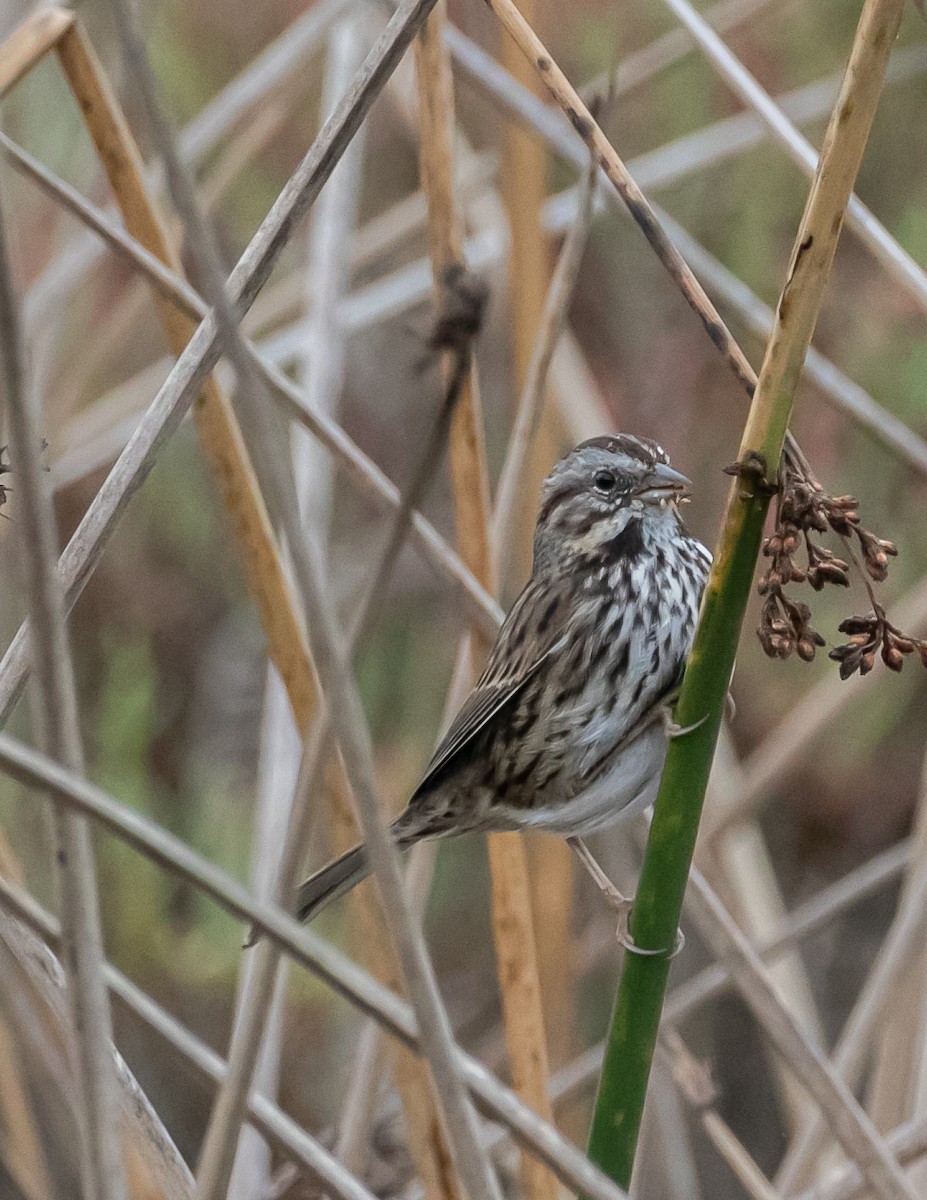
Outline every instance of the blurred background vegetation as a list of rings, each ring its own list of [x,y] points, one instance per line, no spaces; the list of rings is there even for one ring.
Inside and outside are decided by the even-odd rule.
[[[242,579],[224,512],[187,420],[134,500],[70,620],[89,772],[94,780],[246,880],[252,849],[267,667],[261,626]],[[124,424],[144,410],[170,366],[145,286],[107,254],[70,287],[55,271],[81,237],[76,223],[24,181],[5,173],[34,382],[40,395],[63,545],[101,483]],[[606,205],[594,220],[569,319],[607,426],[658,438],[697,487],[688,517],[693,532],[712,545],[744,411],[743,396],[636,229]],[[694,48],[614,102],[605,127],[623,159],[644,169],[672,147],[680,165],[646,192],[769,305],[775,304],[808,185],[802,174],[768,138],[730,152],[728,120],[743,109]],[[909,833],[918,800],[927,706],[927,675],[912,661],[902,674],[840,685],[855,696],[762,790],[761,827],[785,904],[791,907]],[[220,1052],[225,1053],[241,959],[241,929],[212,905],[107,836],[96,836],[108,957]],[[435,743],[463,617],[455,597],[410,548],[395,576],[385,614],[359,654],[358,673],[376,742],[381,792],[397,810],[413,788]],[[927,339],[924,313],[849,231],[844,234],[814,345],[916,432],[927,428]],[[438,403],[435,372],[419,368],[431,310],[427,288],[377,321],[349,328],[338,418],[365,451],[401,486],[416,466],[408,433],[421,430]],[[795,432],[829,491],[860,496],[869,526],[901,549],[883,593],[890,605],[927,575],[927,480],[805,382],[796,407]],[[325,40],[303,67],[196,166],[229,270],[319,127]],[[185,125],[305,9],[297,0],[144,3],[141,8],[164,99],[178,128]],[[500,1070],[504,1062],[489,923],[487,867],[481,838],[442,845],[426,922],[429,941],[460,1041]],[[911,6],[897,47],[906,67],[886,88],[856,190],[916,261],[927,264],[927,26]],[[767,0],[724,36],[766,90],[778,97],[841,72],[859,13],[858,2]],[[684,1026],[694,1048],[714,1065],[720,1109],[769,1172],[780,1159],[795,1114],[763,1066],[762,1045],[739,1002],[725,997]],[[291,973],[287,995],[280,1101],[311,1129],[326,1129],[339,1115],[360,1019],[305,973]],[[657,39],[674,25],[660,0],[536,2],[535,26],[571,79],[581,84]],[[107,189],[74,102],[51,60],[32,73],[3,104],[3,129],[94,201],[108,202]],[[549,1030],[555,1069],[603,1036],[620,961],[606,911],[577,878],[567,944],[570,1031]],[[838,1033],[894,910],[894,884],[861,902],[805,944],[804,970],[825,1037]],[[733,753],[747,764],[811,689],[837,677],[835,663],[768,662],[753,635],[755,600],[734,677]],[[188,1160],[195,1161],[211,1094],[134,1017],[116,1005],[117,1042]],[[402,86],[376,102],[363,143],[357,225],[359,233],[418,188],[417,140]],[[503,255],[484,267],[494,295],[478,353],[491,473],[498,472],[519,389],[513,354],[512,292]],[[387,521],[336,468],[331,479],[328,580],[346,621]],[[477,204],[498,187],[505,162],[506,118],[466,77],[457,79],[458,116],[484,175],[461,190],[471,230],[478,227]],[[257,308],[246,326],[298,376],[306,237],[296,236],[264,295],[290,281],[296,302]],[[32,890],[53,899],[47,827],[39,807],[7,780],[0,784],[0,824]],[[427,248],[422,228],[381,254],[367,255],[352,269],[348,295],[362,304],[372,285],[421,260]],[[571,441],[570,394],[552,396],[542,464],[524,482],[522,535],[529,537],[540,474]],[[0,637],[11,638],[24,610],[13,540],[0,528]],[[857,582],[852,596],[823,594],[815,600],[816,626],[834,643],[840,619],[869,605]],[[453,0],[450,19],[497,56],[500,34],[484,6]],[[103,2],[86,0],[79,13],[117,83],[120,60]],[[706,1197],[744,1194],[692,1125]],[[450,540],[455,533],[449,483],[442,473],[424,509]],[[545,150],[546,189],[552,196],[576,182],[576,172]],[[757,367],[763,345],[728,305],[718,304]],[[611,859],[632,885],[639,841],[622,835]],[[583,1141],[589,1091],[560,1113],[564,1128]],[[319,921],[326,937],[348,939],[344,905]],[[681,980],[705,960],[695,942],[673,969]],[[28,10],[6,0],[0,32],[7,33]],[[10,729],[30,737],[29,703],[21,702]],[[306,864],[316,866],[329,854],[321,825]],[[818,145],[830,106],[801,128]],[[385,11],[359,4],[369,39]],[[552,264],[561,234],[542,235],[542,254]],[[528,564],[524,557],[504,588],[510,602]],[[714,152],[706,165],[693,138],[707,132]],[[123,100],[138,137],[141,128],[129,88]]]

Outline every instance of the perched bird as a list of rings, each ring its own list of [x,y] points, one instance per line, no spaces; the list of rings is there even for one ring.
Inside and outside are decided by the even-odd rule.
[[[620,434],[587,440],[558,462],[544,484],[534,539],[532,576],[501,626],[485,669],[431,760],[427,773],[390,832],[402,849],[421,839],[456,835],[473,830],[543,829],[566,835],[595,875],[595,866],[580,840],[654,801],[667,748],[667,702],[679,685],[691,643],[711,558],[708,550],[689,535],[676,506],[689,495],[690,481],[670,467],[666,451],[650,440]],[[368,875],[367,851],[361,844],[315,874],[298,889],[298,918],[309,919]]]

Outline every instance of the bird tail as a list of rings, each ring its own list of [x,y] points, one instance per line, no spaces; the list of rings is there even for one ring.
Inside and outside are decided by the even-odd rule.
[[[332,902],[344,895],[368,876],[371,870],[366,849],[363,845],[358,845],[314,874],[300,886],[297,895],[296,915],[301,922],[309,921]]]

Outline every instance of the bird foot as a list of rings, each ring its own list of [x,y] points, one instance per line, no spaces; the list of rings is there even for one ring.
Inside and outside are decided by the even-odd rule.
[[[664,729],[668,738],[678,738],[693,732],[702,726],[707,719],[707,714],[695,722],[686,726],[681,726],[675,721],[672,710],[669,706],[664,706],[662,712]]]
[[[610,880],[581,838],[572,836],[566,839],[599,889],[608,905],[616,911],[618,918],[616,933],[617,942],[628,952],[645,957],[657,957],[662,955],[673,958],[681,951],[685,943],[684,935],[678,930],[675,945],[669,950],[663,948],[651,949],[638,946],[634,941],[630,931],[629,921],[635,898],[625,896]]]

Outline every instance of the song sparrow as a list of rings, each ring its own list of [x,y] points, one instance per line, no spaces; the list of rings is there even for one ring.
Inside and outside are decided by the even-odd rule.
[[[678,685],[691,643],[710,560],[709,550],[689,535],[677,511],[677,502],[688,497],[689,480],[671,468],[665,450],[649,440],[619,434],[585,441],[557,463],[544,485],[535,535],[532,576],[501,627],[482,676],[439,746],[419,787],[391,828],[398,846],[473,830],[546,829],[578,839],[646,806],[654,800],[667,746],[666,702]],[[311,877],[299,890],[296,910],[306,920],[368,875],[365,848],[359,845]]]

